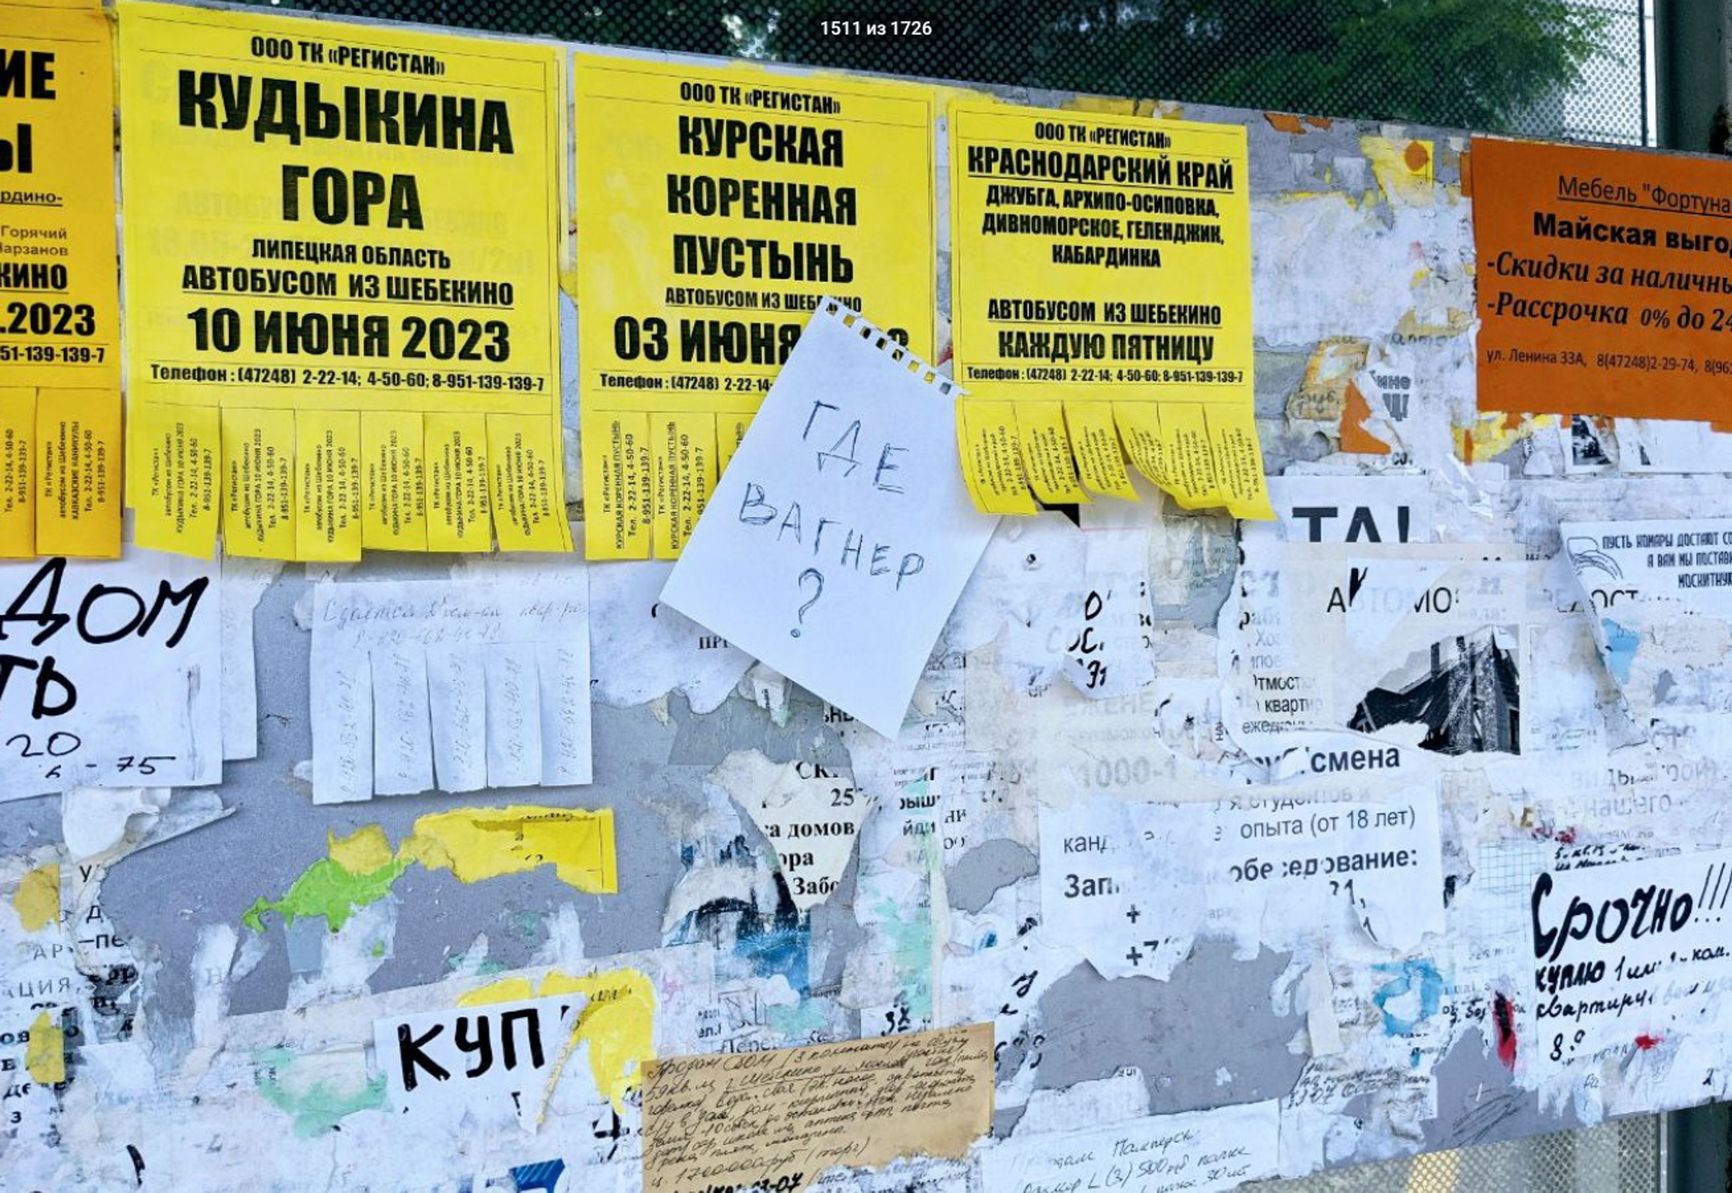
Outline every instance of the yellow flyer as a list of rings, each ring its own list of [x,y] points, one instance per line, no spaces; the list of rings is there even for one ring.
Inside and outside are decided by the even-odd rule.
[[[368,550],[570,550],[562,482],[557,297],[564,133],[562,61],[553,47],[125,0],[119,6],[131,434],[128,492],[142,545],[208,556],[220,528],[228,553],[276,558],[349,561]]]
[[[1126,461],[1188,508],[1224,506],[1237,517],[1271,518],[1254,418],[1249,183],[1244,127],[958,101],[950,106],[953,338],[956,376],[969,393],[958,405],[958,432],[967,480],[980,508],[995,513],[1033,513],[1037,502],[1087,502],[1091,493],[1134,498]]]
[[[60,555],[114,557],[120,553],[121,470],[120,355],[113,168],[113,72],[109,23],[95,8],[0,3],[0,419],[0,556]]]
[[[748,66],[702,67],[582,53],[575,57],[577,285],[587,555],[592,558],[676,558],[723,468],[821,296],[831,296],[862,312],[919,355],[932,354],[935,305],[934,90],[922,86],[851,78],[786,75]]]

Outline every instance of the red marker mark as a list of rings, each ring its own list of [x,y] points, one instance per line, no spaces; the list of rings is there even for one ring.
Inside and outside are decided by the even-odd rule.
[[[1652,1049],[1662,1042],[1663,1038],[1643,1033],[1635,1038],[1635,1044],[1638,1049],[1645,1051]]]
[[[1514,1016],[1513,1005],[1502,993],[1495,995],[1493,1009],[1493,1019],[1496,1032],[1496,1049],[1498,1057],[1505,1067],[1513,1071],[1517,1053],[1517,1044],[1514,1026]]]

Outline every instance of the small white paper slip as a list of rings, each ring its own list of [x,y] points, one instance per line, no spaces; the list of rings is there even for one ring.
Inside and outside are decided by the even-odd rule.
[[[661,600],[889,738],[897,736],[922,667],[998,520],[975,510],[962,480],[954,422],[954,401],[963,391],[859,315],[826,298],[814,314],[757,413],[671,573]]]
[[[398,648],[371,653],[371,671],[374,706],[374,787],[378,795],[411,794],[429,790],[434,784],[427,654],[418,648]]]
[[[121,560],[80,560],[55,557],[0,564],[0,801],[85,787],[192,786],[219,783],[223,774],[221,570],[213,563],[127,546]]]
[[[591,781],[587,570],[573,557],[528,568],[513,560],[474,564],[453,580],[323,583],[314,592],[311,688],[315,803],[335,803],[438,789],[461,793],[487,787],[585,784]]]
[[[478,647],[430,648],[427,653],[430,700],[432,713],[435,780],[439,789],[451,793],[473,792],[487,786],[486,756],[485,651]]]
[[[1089,1131],[1071,1131],[1012,1138],[979,1152],[985,1187],[991,1190],[1183,1189],[1193,1193],[1212,1193],[1278,1174],[1279,1104],[1272,1100],[1200,1111],[1141,1118]]]
[[[528,1127],[537,1120],[551,1081],[557,1078],[571,1027],[587,1000],[581,993],[557,997],[487,1004],[374,1020],[374,1051],[385,1078],[392,1109],[413,1119],[455,1124],[468,1115],[486,1125],[516,1120]]]

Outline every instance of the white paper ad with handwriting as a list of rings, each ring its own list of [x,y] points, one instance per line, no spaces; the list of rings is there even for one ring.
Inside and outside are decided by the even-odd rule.
[[[123,559],[86,561],[57,557],[0,564],[0,744],[0,799],[27,797],[82,786],[188,786],[220,783],[222,762],[221,583],[217,564],[129,546]]]
[[[464,792],[490,787],[582,785],[592,778],[587,575],[580,559],[529,569],[501,563],[456,580],[323,583],[314,589],[311,676],[315,803],[341,802],[433,790]]]
[[[1082,1193],[1089,1190],[1121,1190],[1125,1193],[1163,1192],[1210,1193],[1277,1174],[1280,1115],[1277,1101],[1266,1101],[1201,1111],[1142,1118],[1087,1132],[1063,1132],[1012,1139],[980,1153],[985,1188],[995,1193]]]
[[[661,593],[661,600],[888,737],[897,735],[923,665],[997,522],[972,508],[958,461],[953,407],[959,389],[864,320],[835,303],[822,303],[771,388]]]

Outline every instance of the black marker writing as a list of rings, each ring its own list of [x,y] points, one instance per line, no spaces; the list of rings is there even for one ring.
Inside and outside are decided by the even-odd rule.
[[[200,576],[177,589],[164,579],[149,597],[123,585],[91,584],[71,612],[62,611],[66,559],[60,556],[43,562],[0,615],[0,642],[6,642],[22,628],[26,634],[35,627],[28,645],[41,648],[70,627],[80,640],[91,645],[108,645],[129,637],[146,638],[160,623],[167,632],[161,643],[166,650],[177,647],[188,631],[211,579]],[[64,715],[76,706],[77,690],[73,680],[56,667],[55,656],[0,652],[0,706],[16,672],[36,671],[30,708],[33,720]]]

